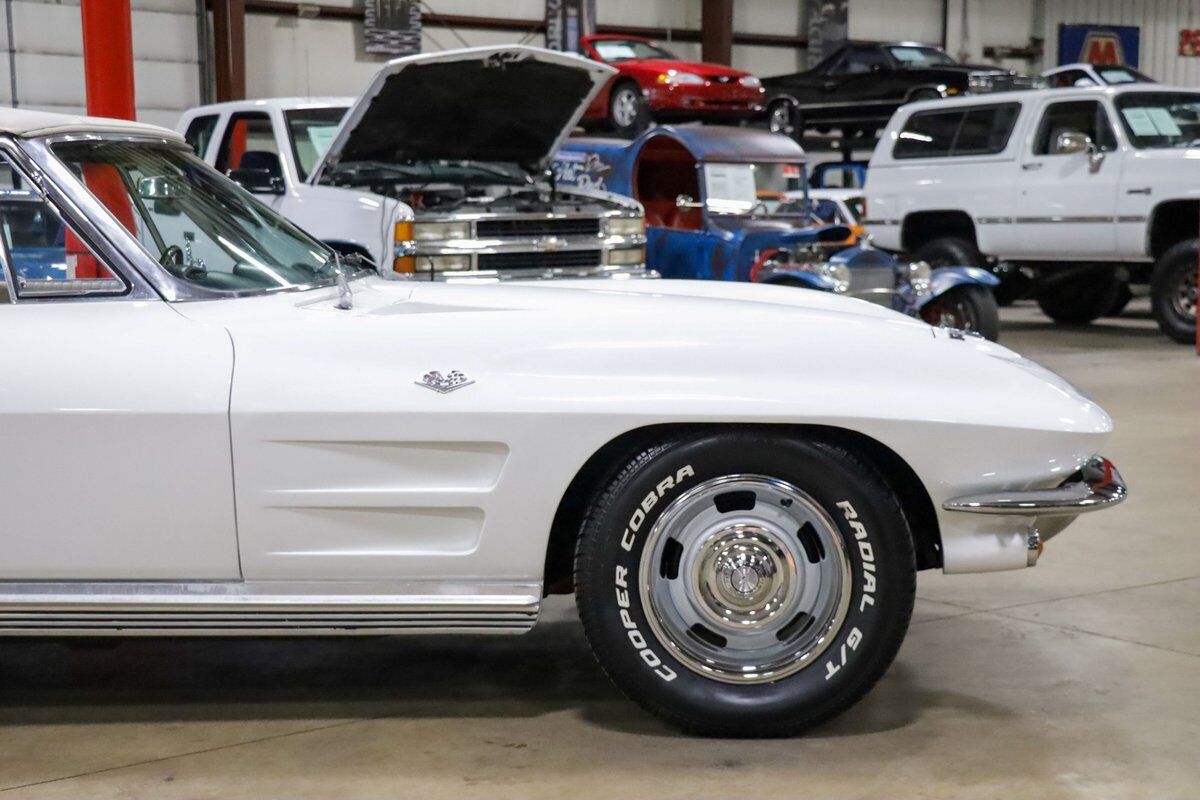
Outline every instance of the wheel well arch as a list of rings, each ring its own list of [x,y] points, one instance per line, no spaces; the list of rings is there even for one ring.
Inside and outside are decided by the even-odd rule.
[[[884,444],[862,433],[832,426],[800,424],[734,424],[674,423],[649,426],[628,431],[600,447],[577,472],[560,500],[551,527],[543,572],[545,594],[570,593],[573,589],[574,556],[579,534],[589,509],[603,488],[630,459],[643,450],[666,439],[701,435],[721,431],[766,431],[839,445],[856,453],[872,464],[899,501],[913,537],[917,570],[942,567],[941,535],[933,502],[920,479],[904,459]]]
[[[912,102],[918,93],[932,92],[935,96],[945,98],[947,94],[940,84],[923,84],[922,85],[914,86],[909,89],[905,97],[905,102]]]
[[[906,252],[911,253],[930,240],[946,236],[958,236],[968,240],[977,247],[978,243],[974,221],[967,213],[960,210],[931,210],[910,213],[904,217],[901,230],[901,247]]]
[[[1171,247],[1179,242],[1200,237],[1200,200],[1167,200],[1154,207],[1149,218],[1147,228],[1147,244],[1149,254],[1156,260]]]

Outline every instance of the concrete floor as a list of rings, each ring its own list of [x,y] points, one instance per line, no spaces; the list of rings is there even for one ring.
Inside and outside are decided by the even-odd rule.
[[[1031,307],[1004,310],[1004,342],[1067,376],[1105,406],[1118,421],[1109,452],[1131,485],[1132,497],[1123,507],[1081,522],[1054,541],[1034,570],[979,576],[921,575],[915,621],[895,665],[876,689],[849,714],[800,740],[746,742],[690,739],[678,736],[623,699],[594,665],[568,600],[554,601],[534,634],[511,639],[128,641],[97,650],[51,642],[7,641],[0,653],[0,793],[27,798],[569,798],[826,797],[855,798],[1192,798],[1200,789],[1200,358],[1158,335],[1141,300],[1125,316],[1077,331],[1056,330]]]

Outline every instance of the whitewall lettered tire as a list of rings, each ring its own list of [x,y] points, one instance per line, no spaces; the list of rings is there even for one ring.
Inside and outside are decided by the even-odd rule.
[[[779,736],[796,734],[843,711],[863,696],[888,668],[904,637],[913,606],[915,571],[911,534],[899,503],[875,469],[859,456],[835,444],[755,432],[714,433],[652,446],[630,460],[598,497],[585,522],[577,548],[575,581],[578,607],[593,651],[616,685],[647,709],[688,732],[725,736]]]

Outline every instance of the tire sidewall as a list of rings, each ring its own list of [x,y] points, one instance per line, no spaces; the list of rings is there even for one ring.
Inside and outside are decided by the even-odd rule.
[[[972,325],[971,330],[977,332],[990,341],[997,341],[999,334],[999,316],[998,303],[988,288],[977,285],[958,285],[928,302],[921,310],[934,310],[940,302],[952,302],[959,298],[968,307]]]
[[[642,101],[640,89],[637,84],[626,80],[616,85],[611,92],[609,100],[609,122],[612,129],[618,134],[624,136],[631,136],[637,132],[641,124],[641,119],[645,114],[645,110],[640,107]],[[633,92],[635,96],[634,104],[638,109],[635,113],[633,120],[627,125],[622,125],[617,121],[614,111],[618,96],[625,92]]]
[[[672,447],[616,486],[605,513],[582,543],[586,575],[577,576],[581,589],[581,611],[595,619],[604,643],[596,648],[601,660],[629,693],[666,716],[680,716],[679,708],[703,710],[703,724],[750,735],[803,719],[814,720],[839,711],[844,697],[857,697],[863,680],[873,683],[895,653],[911,615],[914,568],[911,540],[902,517],[889,496],[879,497],[873,481],[865,481],[831,451],[818,445],[743,436],[717,436]],[[733,474],[758,474],[787,481],[811,497],[838,527],[850,565],[850,602],[845,620],[828,647],[808,667],[777,681],[757,684],[730,684],[700,675],[677,659],[669,646],[655,636],[638,582],[648,532],[673,501],[702,482]]]
[[[1196,239],[1178,244],[1168,250],[1160,259],[1153,272],[1151,283],[1151,301],[1153,314],[1161,330],[1175,341],[1186,344],[1195,343],[1197,334],[1196,324],[1177,313],[1173,306],[1172,295],[1188,270],[1197,270],[1198,246]]]

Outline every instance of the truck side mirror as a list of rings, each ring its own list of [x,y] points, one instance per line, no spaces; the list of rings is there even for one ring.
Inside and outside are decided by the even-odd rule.
[[[1103,153],[1086,133],[1074,130],[1061,131],[1056,137],[1052,154],[1061,155],[1066,155],[1082,153],[1088,153],[1089,171],[1094,173],[1099,169],[1105,157]]]

